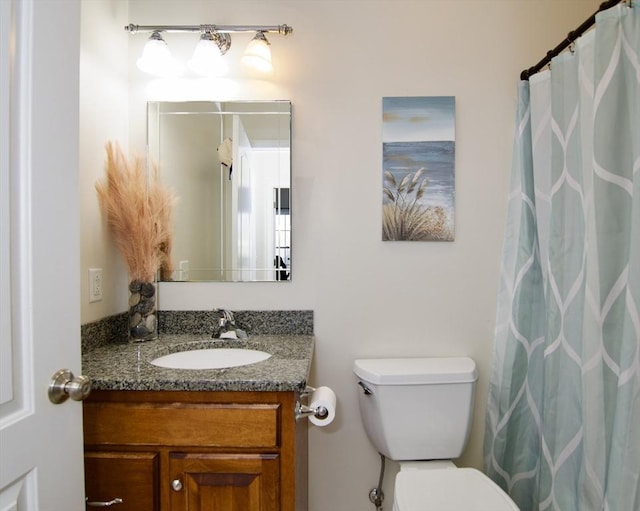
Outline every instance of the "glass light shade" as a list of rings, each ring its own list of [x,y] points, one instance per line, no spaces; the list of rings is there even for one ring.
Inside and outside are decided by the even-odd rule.
[[[188,64],[189,69],[200,75],[207,76],[219,76],[227,73],[228,67],[221,54],[220,49],[215,41],[202,38],[197,44],[192,57]]]
[[[251,40],[246,49],[242,61],[246,65],[262,72],[272,72],[273,68],[271,60],[271,51],[269,42],[266,39],[263,34],[259,33]]]
[[[137,60],[137,67],[144,72],[157,76],[164,77],[171,77],[181,75],[183,71],[182,66],[173,58],[165,41],[161,38],[150,38],[144,47],[142,56]]]

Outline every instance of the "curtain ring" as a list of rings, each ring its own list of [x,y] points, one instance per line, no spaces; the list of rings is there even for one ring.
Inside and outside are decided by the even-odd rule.
[[[553,50],[549,50],[546,55],[548,61],[547,66],[548,64],[548,69],[551,70],[551,62],[552,60],[556,55]]]
[[[579,35],[576,31],[570,31],[567,36],[567,40],[569,43],[568,49],[572,55],[575,53],[575,42]]]

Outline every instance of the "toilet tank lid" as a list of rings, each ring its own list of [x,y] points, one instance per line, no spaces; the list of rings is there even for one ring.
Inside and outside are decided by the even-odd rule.
[[[431,357],[429,358],[397,358],[375,359],[359,359],[354,362],[354,373],[364,381],[375,384],[393,385],[408,384],[470,383],[477,380],[477,370],[475,362],[470,357]]]

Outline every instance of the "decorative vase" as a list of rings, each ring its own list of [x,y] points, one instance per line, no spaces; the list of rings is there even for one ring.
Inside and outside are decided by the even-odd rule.
[[[156,298],[156,286],[155,282],[143,282],[137,279],[130,282],[129,287],[130,294],[129,299],[129,339],[134,342],[146,341],[158,338],[158,324],[156,310],[157,305]]]

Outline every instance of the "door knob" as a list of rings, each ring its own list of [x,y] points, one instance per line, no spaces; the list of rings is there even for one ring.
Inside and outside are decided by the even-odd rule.
[[[172,481],[171,486],[173,490],[177,492],[181,491],[183,487],[182,482],[178,479],[176,479]]]
[[[66,369],[61,369],[54,374],[49,384],[48,395],[51,402],[55,404],[59,404],[65,401],[70,397],[72,400],[79,401],[83,400],[90,394],[91,388],[91,380],[86,376],[81,375],[75,378],[72,372]]]

